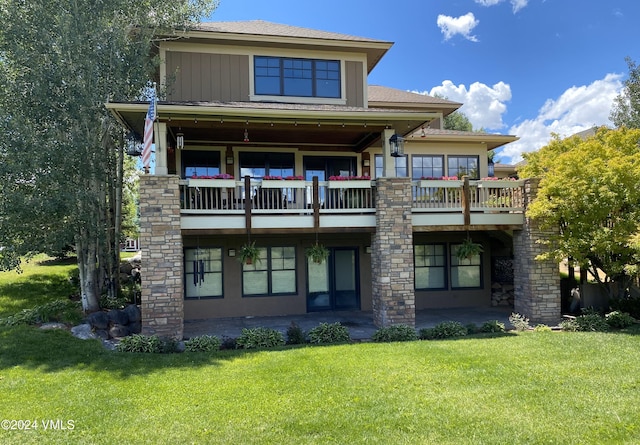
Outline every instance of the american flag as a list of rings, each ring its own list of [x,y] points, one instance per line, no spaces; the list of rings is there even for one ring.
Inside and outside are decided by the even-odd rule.
[[[142,161],[143,166],[145,171],[149,171],[150,164],[151,158],[151,151],[153,140],[153,126],[156,116],[156,107],[155,94],[150,103],[145,119],[143,142]]]

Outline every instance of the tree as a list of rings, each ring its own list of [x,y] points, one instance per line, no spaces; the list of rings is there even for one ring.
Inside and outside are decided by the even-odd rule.
[[[83,308],[88,311],[97,310],[100,292],[106,286],[113,291],[111,278],[116,270],[120,225],[119,189],[123,179],[122,169],[124,140],[120,128],[103,106],[106,100],[132,100],[139,98],[143,87],[149,84],[158,61],[153,42],[159,34],[171,35],[171,29],[186,29],[215,8],[215,0],[147,0],[139,2],[124,0],[50,0],[43,2],[26,2],[22,0],[1,0],[0,5],[0,105],[0,209],[0,265],[4,268],[17,266],[21,255],[41,251],[54,242],[74,244],[78,260]]]
[[[520,177],[541,177],[537,196],[528,209],[528,216],[539,221],[541,228],[556,231],[549,241],[548,253],[542,256],[560,261],[565,258],[573,258],[580,266],[589,270],[594,277],[604,285],[613,283],[617,286],[606,286],[611,295],[622,296],[633,276],[637,276],[640,264],[640,170],[640,130],[623,128],[613,130],[602,127],[591,137],[583,139],[578,136],[562,139],[555,135],[551,143],[536,152],[523,155],[528,164],[520,170]],[[607,275],[601,280],[598,269]]]
[[[459,111],[454,111],[454,112],[444,117],[443,127],[447,130],[472,131],[472,125],[467,116],[463,113]]]
[[[629,128],[640,128],[640,69],[631,58],[627,57],[626,61],[629,68],[629,77],[625,80],[623,90],[615,99],[611,113],[610,118],[617,127],[625,126]]]

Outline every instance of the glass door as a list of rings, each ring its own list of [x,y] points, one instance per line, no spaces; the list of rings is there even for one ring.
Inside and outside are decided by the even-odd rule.
[[[308,260],[307,267],[308,286],[307,303],[308,311],[333,310],[359,309],[360,305],[358,273],[357,248],[331,248],[329,259],[320,265]]]

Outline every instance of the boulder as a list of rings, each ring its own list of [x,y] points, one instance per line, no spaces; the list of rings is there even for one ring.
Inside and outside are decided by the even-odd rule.
[[[122,274],[126,275],[130,275],[132,270],[133,270],[134,266],[132,263],[128,262],[124,262],[120,264],[119,271]]]
[[[140,334],[142,329],[141,328],[141,323],[140,321],[136,321],[129,324],[128,327],[131,334]]]
[[[130,334],[130,330],[127,326],[118,324],[114,324],[109,330],[109,333],[110,337],[114,338],[118,338],[125,337]]]
[[[133,304],[131,304],[126,306],[123,310],[127,315],[130,323],[137,322],[141,321],[141,313],[140,309],[137,305]]]
[[[96,330],[94,333],[96,337],[101,339],[103,340],[107,340],[111,337],[109,337],[109,332],[106,330]]]
[[[97,338],[93,331],[91,325],[87,323],[72,327],[71,330],[72,335],[80,339],[86,340],[87,339],[92,339]]]
[[[87,321],[91,326],[97,330],[107,330],[109,323],[109,317],[105,312],[99,311],[100,312],[95,312],[91,314],[87,317]]]
[[[129,317],[127,313],[123,310],[112,309],[107,314],[109,319],[112,324],[125,325],[129,324]]]

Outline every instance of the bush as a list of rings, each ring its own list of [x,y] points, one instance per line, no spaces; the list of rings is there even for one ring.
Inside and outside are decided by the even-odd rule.
[[[529,319],[522,315],[517,313],[512,313],[509,317],[509,321],[516,331],[521,332],[530,329]]]
[[[156,335],[148,336],[140,334],[135,334],[123,338],[116,347],[116,350],[122,352],[147,353],[161,353],[163,350],[163,341]]]
[[[484,323],[480,329],[481,332],[486,333],[501,333],[505,332],[505,327],[504,323],[502,323],[496,320],[491,320],[493,321],[488,321]]]
[[[428,340],[435,339],[442,339],[466,336],[468,332],[466,327],[460,323],[455,321],[449,321],[445,322],[442,322],[431,328],[420,329],[420,338]]]
[[[236,338],[223,336],[223,338],[222,342],[220,346],[220,349],[225,350],[230,350],[237,349],[237,340]]]
[[[185,342],[185,352],[213,352],[219,350],[222,342],[217,336],[207,335],[198,336],[191,338]]]
[[[67,324],[77,324],[83,319],[79,302],[68,300],[56,300],[45,304],[37,306],[31,309],[25,309],[11,316],[0,320],[0,325],[13,326],[24,324],[32,325],[41,323],[52,322],[59,322]]]
[[[469,335],[481,333],[482,332],[480,327],[473,323],[468,323],[470,324],[465,325],[465,327],[467,330],[467,332]]]
[[[399,324],[378,329],[372,336],[372,341],[377,342],[390,342],[413,341],[418,339],[417,333],[413,327],[407,325]]]
[[[618,311],[614,311],[606,314],[605,319],[607,323],[610,327],[618,329],[622,329],[633,325],[636,321],[630,314],[623,312]]]
[[[609,330],[609,326],[606,321],[603,317],[597,314],[593,314],[583,315],[576,317],[575,321],[577,325],[577,330],[580,331],[601,332]]]
[[[612,299],[610,303],[611,309],[614,310],[627,313],[636,319],[640,319],[640,298],[625,298],[623,299]]]
[[[241,334],[236,341],[236,347],[246,349],[271,348],[281,346],[285,344],[284,335],[275,329],[259,327],[261,328],[243,329]]]
[[[579,327],[575,319],[565,319],[560,322],[560,327],[562,331],[570,332],[574,332],[579,330]]]
[[[310,330],[308,334],[310,343],[318,344],[325,343],[343,343],[348,342],[351,340],[349,332],[347,328],[338,322],[332,324],[326,323],[320,323],[320,325]]]
[[[126,296],[120,295],[116,297],[110,297],[107,295],[102,295],[99,302],[101,309],[122,309],[132,301]]]
[[[306,336],[303,330],[296,323],[292,321],[290,326],[288,328],[286,333],[287,337],[287,344],[302,344],[306,343]]]
[[[551,332],[552,330],[550,327],[544,324],[538,324],[534,327],[534,331],[537,332]]]

